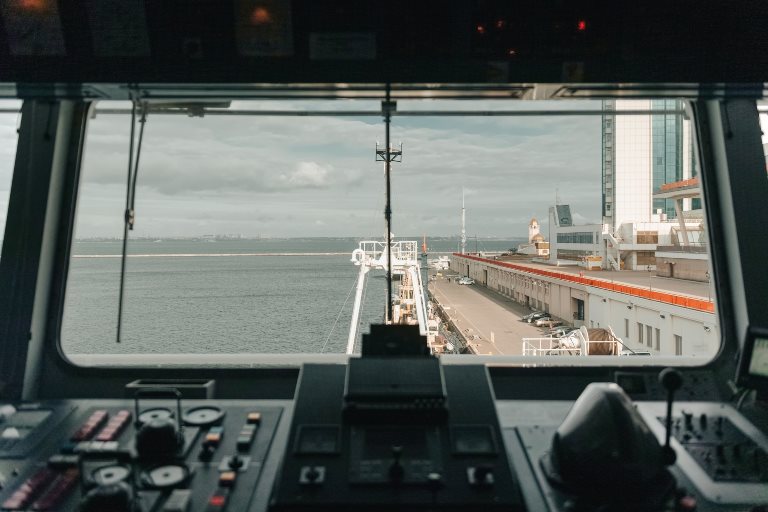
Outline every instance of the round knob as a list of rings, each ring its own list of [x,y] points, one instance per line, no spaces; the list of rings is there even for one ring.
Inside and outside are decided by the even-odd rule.
[[[670,391],[674,391],[678,389],[682,386],[683,381],[682,374],[677,370],[673,368],[666,368],[660,372],[659,376],[659,380],[662,385],[666,390]]]
[[[229,460],[228,464],[230,469],[237,471],[238,470],[242,467],[243,467],[244,463],[243,459],[236,454],[235,453]]]
[[[156,418],[150,420],[141,427],[136,437],[136,448],[139,458],[144,459],[157,459],[171,457],[175,456],[183,441],[178,430],[175,421],[169,418]]]
[[[313,466],[308,469],[305,474],[306,478],[309,482],[314,483],[320,476],[320,472]]]
[[[93,489],[82,499],[80,508],[81,512],[131,512],[134,510],[133,505],[133,497],[131,489],[125,482],[120,483],[98,486]]]

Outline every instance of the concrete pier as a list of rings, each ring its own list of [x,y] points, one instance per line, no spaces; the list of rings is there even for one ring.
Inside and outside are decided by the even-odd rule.
[[[459,285],[453,277],[450,283],[444,275],[430,282],[429,289],[432,294],[439,302],[467,341],[469,347],[472,352],[481,355],[522,355],[522,337],[542,337],[541,329],[522,321],[521,317],[531,312],[531,310],[482,286],[474,285]]]
[[[494,332],[495,345],[478,344],[478,352],[484,354],[522,354],[516,350],[522,337],[541,337],[539,332],[526,331],[511,342],[506,342],[508,331],[519,330],[519,326],[532,327],[515,321],[515,317],[528,312],[528,307],[549,312],[555,318],[577,327],[600,328],[611,327],[627,346],[638,351],[647,351],[654,355],[671,355],[710,358],[716,354],[721,342],[713,294],[709,293],[709,283],[694,282],[677,279],[655,278],[648,272],[630,271],[613,272],[601,271],[586,271],[577,267],[557,267],[539,264],[518,258],[512,261],[468,255],[453,254],[449,272],[473,278],[477,284],[467,287],[474,290],[472,299],[469,291],[460,285],[447,285],[445,289],[462,288],[445,297],[448,302],[454,302],[461,314],[456,315],[459,320],[464,316],[472,329],[490,343],[490,332]],[[438,290],[443,282],[437,281]]]

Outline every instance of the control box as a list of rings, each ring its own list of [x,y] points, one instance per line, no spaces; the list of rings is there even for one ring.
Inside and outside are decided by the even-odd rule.
[[[435,358],[364,358],[351,361],[348,367],[337,365],[305,365],[302,371],[289,438],[271,504],[272,511],[347,509],[364,506],[366,510],[523,510],[518,484],[512,474],[504,445],[486,368],[482,366],[441,366]]]

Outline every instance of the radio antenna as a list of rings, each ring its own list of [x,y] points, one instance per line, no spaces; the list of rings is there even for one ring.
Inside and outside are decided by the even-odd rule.
[[[147,114],[147,106],[135,100],[132,103],[128,169],[127,174],[126,197],[126,205],[124,213],[124,232],[121,259],[121,263],[116,340],[117,344],[121,342],[122,321],[124,300],[125,278],[129,230],[133,230],[135,218],[135,196],[139,163]],[[138,141],[135,145],[135,135],[137,108],[140,108],[140,124]]]
[[[392,215],[391,204],[391,179],[390,175],[391,167],[391,162],[395,161],[400,162],[402,159],[402,142],[398,148],[392,147],[390,141],[390,126],[392,113],[396,110],[396,102],[391,100],[391,85],[387,82],[385,99],[382,103],[382,110],[385,126],[385,146],[383,149],[376,145],[376,161],[385,161],[385,174],[386,192],[385,199],[386,245],[387,257],[386,261],[387,279],[387,303],[385,324],[393,318],[392,288],[392,265],[391,244],[392,230],[391,219]]]

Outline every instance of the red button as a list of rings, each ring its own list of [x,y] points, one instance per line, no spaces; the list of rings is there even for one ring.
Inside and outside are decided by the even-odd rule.
[[[226,502],[226,496],[215,495],[210,498],[209,503],[210,505],[217,506],[223,506]]]
[[[680,498],[678,502],[678,510],[685,511],[695,511],[697,507],[696,499],[692,496],[685,496]]]

